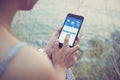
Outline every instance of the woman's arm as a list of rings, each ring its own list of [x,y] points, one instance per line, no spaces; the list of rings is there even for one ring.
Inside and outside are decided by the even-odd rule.
[[[56,75],[53,67],[48,58],[45,54],[40,54],[38,51],[31,47],[27,46],[28,47],[25,47],[20,51],[18,53],[10,63],[7,68],[3,75],[1,80],[55,80]]]

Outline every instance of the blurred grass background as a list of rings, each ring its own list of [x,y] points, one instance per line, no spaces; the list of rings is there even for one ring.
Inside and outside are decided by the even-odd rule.
[[[54,0],[40,0],[36,5],[32,11],[25,12],[23,11],[18,12],[15,17],[13,22],[11,31],[22,41],[28,42],[31,45],[36,48],[44,48],[49,41],[49,40],[52,35],[56,30],[59,27],[61,27],[67,14],[68,13],[72,13],[84,16],[85,20],[83,25],[82,26],[79,36],[80,37],[80,41],[79,43],[81,47],[80,54],[77,55],[78,59],[76,64],[75,65],[72,69],[74,74],[76,78],[76,80],[120,80],[120,8],[119,10],[120,4],[120,0],[69,0]]]

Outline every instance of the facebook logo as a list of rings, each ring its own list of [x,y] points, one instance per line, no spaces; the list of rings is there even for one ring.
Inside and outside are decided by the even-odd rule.
[[[77,19],[69,17],[68,17],[65,23],[65,26],[74,27],[72,28],[77,28],[78,29],[80,27],[82,20]]]

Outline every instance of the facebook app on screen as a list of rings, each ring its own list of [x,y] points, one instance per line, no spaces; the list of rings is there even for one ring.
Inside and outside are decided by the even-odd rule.
[[[59,38],[59,41],[62,43],[64,43],[64,40],[66,36],[66,34],[70,34],[69,45],[72,46],[74,42],[74,40],[76,36],[82,22],[83,21],[75,18],[67,17],[67,19],[61,32],[61,34]]]

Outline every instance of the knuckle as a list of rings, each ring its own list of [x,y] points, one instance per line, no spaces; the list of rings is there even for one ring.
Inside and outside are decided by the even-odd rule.
[[[75,56],[73,59],[73,63],[74,65],[77,61],[77,58]]]
[[[65,53],[66,51],[65,47],[64,49],[63,47],[61,50],[62,53]]]
[[[78,46],[77,44],[76,49],[79,50],[80,48],[79,44]]]
[[[72,60],[75,61],[77,60],[77,57],[74,55],[72,55]]]
[[[74,61],[76,62],[77,61],[77,57],[74,57]]]
[[[76,60],[71,61],[73,62],[73,66],[76,62]]]

